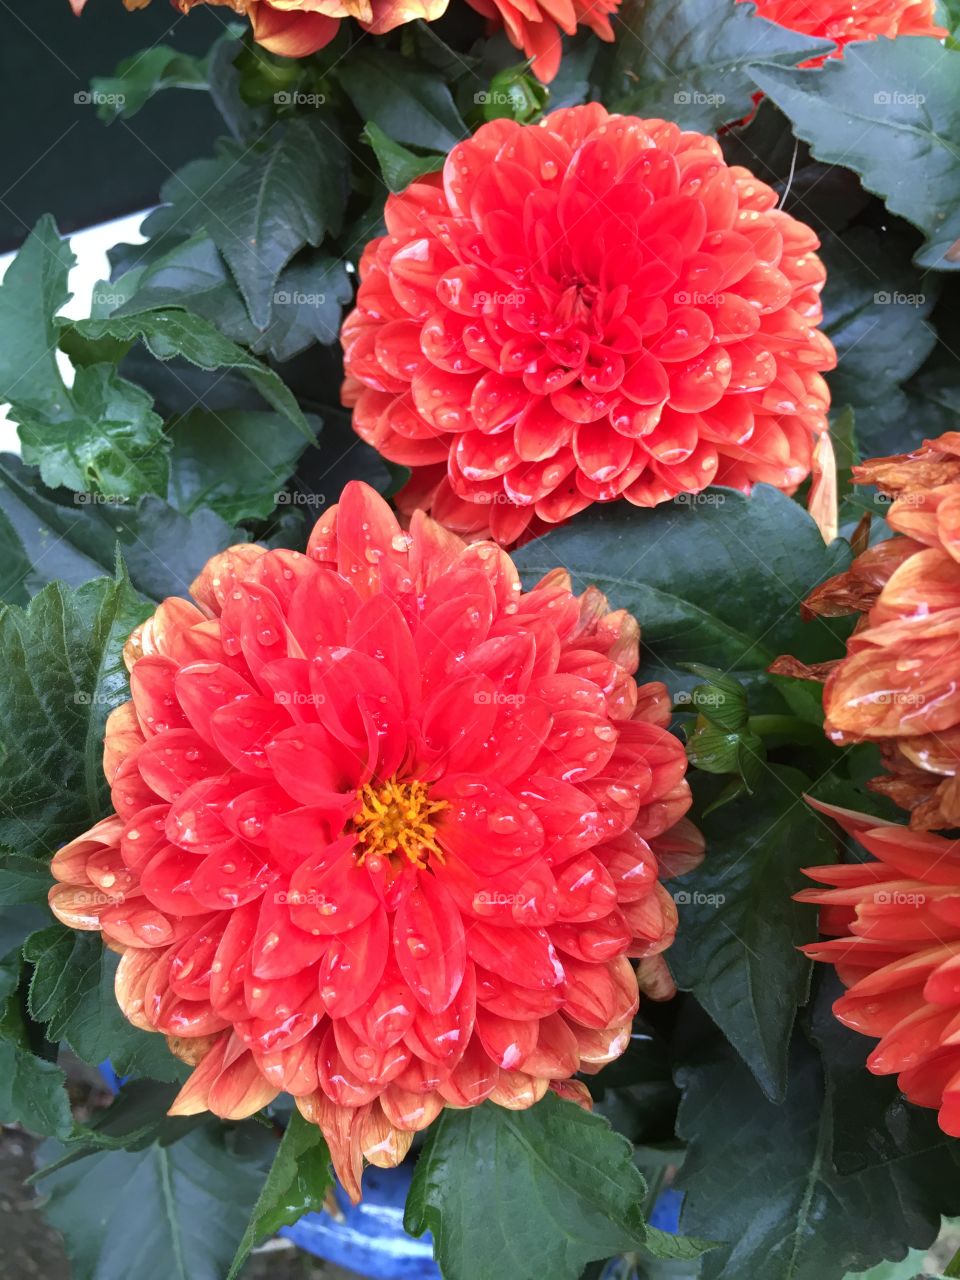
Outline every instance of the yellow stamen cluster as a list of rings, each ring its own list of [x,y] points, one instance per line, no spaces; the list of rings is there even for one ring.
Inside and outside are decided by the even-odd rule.
[[[431,853],[443,864],[444,856],[436,841],[436,833],[431,817],[447,807],[447,801],[430,801],[426,784],[420,781],[400,782],[395,777],[379,787],[368,783],[358,791],[359,808],[352,819],[361,849],[357,861],[361,864],[368,855],[375,855],[389,858],[403,856],[416,867],[424,867]]]

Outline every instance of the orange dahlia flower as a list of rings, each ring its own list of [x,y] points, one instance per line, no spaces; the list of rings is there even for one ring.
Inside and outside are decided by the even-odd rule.
[[[938,1109],[941,1130],[960,1138],[960,891],[960,842],[818,803],[815,807],[835,818],[874,858],[868,861],[809,869],[807,875],[827,886],[797,893],[797,900],[821,904],[820,931],[831,938],[802,948],[813,959],[832,963],[848,991],[832,1007],[841,1023],[879,1041],[867,1059],[868,1070],[878,1075],[898,1074],[898,1086],[912,1103]]]
[[[572,1074],[595,1071],[626,1048],[639,985],[659,999],[673,992],[662,956],[677,927],[674,901],[656,878],[695,866],[703,850],[699,834],[683,817],[690,802],[683,747],[667,730],[669,699],[663,684],[636,685],[639,626],[592,588],[577,598],[561,569],[524,594],[512,560],[494,544],[465,544],[418,512],[405,534],[380,496],[355,481],[313,530],[306,555],[246,544],[215,557],[191,587],[197,603],[167,599],[127,644],[132,698],[108,718],[104,758],[115,813],[55,854],[50,906],[64,924],[99,932],[121,957],[115,990],[124,1013],[139,1027],[164,1033],[194,1068],[172,1111],[246,1117],[285,1089],[324,1131],[343,1184],[357,1197],[363,1160],[393,1165],[445,1105],[528,1108],[550,1087],[587,1102]]]
[[[820,586],[805,602],[806,613],[833,616],[859,611],[864,614],[847,646],[847,656],[831,668],[824,687],[825,732],[836,743],[879,742],[889,775],[872,781],[871,786],[911,811],[911,825],[920,828],[949,828],[960,825],[960,485],[960,433],[949,432],[911,454],[875,459],[853,470],[858,483],[874,484],[894,500],[887,513],[888,523],[901,535],[873,547],[857,557],[850,569]]]
[[[560,66],[562,51],[562,35],[574,36],[579,26],[587,26],[602,40],[611,42],[615,39],[609,16],[619,10],[620,0],[506,0],[467,0],[471,7],[490,20],[491,28],[504,30],[512,44],[532,60],[532,70],[541,82],[548,83],[554,79]]]
[[[614,116],[593,104],[556,112],[536,127],[494,120],[451,151],[441,174],[420,180],[386,202],[387,234],[368,245],[361,259],[357,305],[342,327],[346,372],[343,395],[359,435],[389,459],[415,469],[401,504],[430,506],[439,520],[465,535],[487,529],[506,546],[537,522],[559,523],[592,503],[621,498],[648,507],[715,481],[744,489],[760,479],[791,492],[810,472],[813,449],[826,428],[829,392],[820,372],[835,365],[834,347],[818,328],[824,272],[813,230],[777,208],[777,194],[743,168],[727,166],[716,140],[660,120]]]
[[[817,38],[834,41],[839,47],[833,54],[808,60],[800,65],[808,67],[821,65],[828,57],[842,57],[843,46],[854,41],[874,40],[879,37],[916,36],[944,37],[950,33],[935,22],[935,0],[752,0],[759,16],[786,28]]]
[[[327,45],[336,35],[342,18],[355,18],[364,29],[375,34],[383,34],[417,18],[432,22],[446,11],[448,0],[170,0],[173,5],[186,14],[199,5],[215,5],[229,8],[249,18],[254,39],[273,53],[290,57],[306,57]],[[151,0],[123,0],[128,9],[145,8]],[[88,0],[69,0],[75,13],[81,13]]]

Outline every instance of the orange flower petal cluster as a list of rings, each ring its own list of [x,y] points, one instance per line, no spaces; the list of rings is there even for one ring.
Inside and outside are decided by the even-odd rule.
[[[172,1110],[242,1118],[287,1090],[308,1119],[322,1126],[344,1185],[357,1197],[363,1161],[394,1165],[444,1106],[530,1107],[551,1087],[588,1102],[573,1073],[596,1071],[626,1048],[640,984],[655,999],[673,993],[662,955],[676,931],[676,906],[657,878],[697,865],[703,841],[683,816],[690,802],[683,745],[668,732],[669,698],[663,684],[636,685],[639,627],[593,588],[577,598],[561,569],[524,593],[512,560],[493,543],[468,546],[418,512],[405,533],[382,498],[354,481],[311,534],[307,554],[240,545],[214,558],[191,587],[197,603],[168,599],[127,644],[132,699],[109,716],[103,759],[115,813],[55,854],[50,907],[70,927],[97,931],[121,955],[116,987],[120,1007],[136,1026],[163,1033],[195,1068]]]
[[[791,491],[809,474],[815,445],[826,429],[829,393],[821,372],[835,365],[833,345],[819,329],[824,274],[813,230],[777,208],[777,193],[743,168],[727,166],[716,140],[663,121],[610,115],[598,103],[556,112],[534,127],[503,120],[486,124],[449,154],[442,174],[422,179],[386,202],[387,234],[368,245],[362,256],[357,304],[342,328],[346,373],[343,395],[359,435],[389,459],[414,469],[401,506],[429,506],[440,521],[464,535],[488,531],[505,546],[534,528],[563,521],[591,504],[621,498],[649,507],[716,482],[745,489],[758,480]]]
[[[873,460],[854,470],[857,482],[877,485],[892,501],[885,518],[899,535],[858,555],[850,569],[819,587],[805,602],[806,613],[833,616],[859,611],[864,614],[847,646],[847,656],[831,669],[824,687],[825,730],[836,743],[879,742],[889,774],[871,785],[911,812],[911,825],[923,829],[960,826],[960,553],[960,433],[950,432],[926,443],[914,453]]]
[[[848,991],[832,1007],[841,1023],[879,1041],[867,1059],[867,1068],[876,1075],[898,1074],[898,1086],[912,1103],[938,1109],[940,1129],[952,1136],[960,1136],[960,842],[819,803],[815,807],[834,818],[873,857],[866,861],[808,869],[808,876],[826,886],[797,893],[797,900],[820,904],[820,931],[831,938],[802,948],[811,958],[833,964]]]
[[[829,57],[843,57],[843,45],[856,41],[874,40],[879,37],[916,36],[945,37],[949,32],[937,23],[935,0],[754,0],[757,15],[781,26],[812,37],[833,41],[840,47],[832,54],[809,60],[799,65],[806,67],[819,66]]]
[[[188,14],[196,6],[210,4],[229,8],[249,19],[255,40],[271,52],[292,58],[308,56],[330,43],[336,36],[341,20],[352,17],[366,30],[374,34],[383,34],[414,20],[434,21],[445,12],[449,0],[171,0],[173,6]],[[127,9],[140,9],[149,4],[151,0],[123,0]],[[81,13],[88,0],[69,0],[75,14]]]
[[[554,79],[559,69],[562,53],[562,35],[574,36],[579,27],[586,26],[603,41],[613,42],[614,34],[609,18],[619,10],[620,0],[467,0],[471,7],[488,19],[493,30],[503,29],[512,44],[532,60],[532,70],[541,82],[548,83]]]

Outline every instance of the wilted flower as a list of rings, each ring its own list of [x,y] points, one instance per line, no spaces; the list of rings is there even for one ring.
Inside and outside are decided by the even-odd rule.
[[[562,34],[573,36],[579,27],[586,26],[604,41],[613,42],[614,34],[609,17],[619,9],[620,0],[568,0],[564,3],[550,3],[546,0],[527,0],[519,5],[509,0],[467,0],[473,9],[489,19],[493,29],[503,28],[512,44],[532,60],[532,70],[542,83],[548,83],[554,79],[560,66],[562,51]]]
[[[127,645],[132,698],[109,716],[104,757],[115,813],[55,854],[51,907],[71,927],[98,931],[120,955],[117,1000],[135,1025],[162,1032],[195,1068],[173,1111],[250,1115],[284,1089],[325,1133],[342,1179],[356,1197],[363,1160],[391,1166],[445,1105],[527,1107],[578,1071],[596,1071],[626,1047],[640,984],[656,998],[673,989],[661,955],[676,930],[676,905],[656,878],[695,866],[703,844],[683,815],[690,803],[683,746],[666,730],[670,702],[662,684],[636,685],[639,628],[594,588],[575,598],[561,569],[524,594],[510,557],[493,544],[465,545],[418,512],[405,533],[378,494],[354,481],[314,528],[306,555],[248,545],[215,556],[191,588],[197,604],[167,599]],[[564,1094],[586,1100],[584,1087],[569,1083]]]
[[[889,775],[874,780],[870,785],[911,811],[911,825],[921,828],[949,828],[960,825],[960,792],[957,775],[960,764],[960,433],[948,432],[911,454],[875,459],[853,470],[857,482],[876,485],[893,503],[886,508],[886,520],[901,536],[879,543],[856,558],[850,569],[817,588],[804,604],[809,615],[838,616],[858,611],[864,614],[847,646],[847,656],[831,667],[824,688],[825,731],[836,743],[878,742]],[[789,665],[777,664],[776,669],[789,674]]]
[[[171,0],[171,4],[186,14],[199,5],[226,7],[249,18],[254,39],[272,53],[292,57],[306,57],[324,47],[336,36],[341,20],[354,17],[364,29],[375,34],[383,34],[403,24],[419,19],[430,21],[442,16],[449,0]],[[123,0],[128,9],[145,8],[152,0]],[[75,13],[81,13],[88,0],[69,0]]]
[[[935,0],[753,0],[759,16],[786,28],[814,37],[834,41],[839,47],[830,57],[841,57],[843,46],[854,41],[874,40],[879,37],[894,38],[898,36],[947,36],[948,31],[936,23]],[[809,60],[801,65],[808,67],[821,65],[826,59],[821,57]]]
[[[809,869],[807,875],[827,886],[797,893],[798,900],[821,904],[820,931],[831,938],[802,948],[809,957],[833,964],[848,992],[832,1006],[840,1022],[880,1041],[867,1058],[868,1069],[876,1075],[898,1074],[898,1087],[912,1103],[938,1109],[940,1128],[960,1138],[960,1048],[956,1034],[960,1019],[960,843],[928,833],[918,832],[862,814],[817,803],[815,807],[837,820],[874,858],[865,861]]]
[[[355,430],[386,457],[415,471],[401,504],[429,506],[443,523],[465,534],[488,530],[505,546],[536,525],[562,521],[593,503],[622,498],[649,507],[716,482],[744,489],[761,480],[791,492],[809,474],[814,447],[826,429],[829,393],[820,371],[833,367],[836,353],[818,326],[824,273],[814,231],[778,208],[776,192],[742,168],[727,166],[716,140],[663,121],[614,116],[594,104],[556,112],[538,126],[493,120],[450,152],[441,175],[422,179],[386,202],[387,234],[368,245],[362,257],[357,305],[342,328],[347,373],[343,401],[353,407]]]

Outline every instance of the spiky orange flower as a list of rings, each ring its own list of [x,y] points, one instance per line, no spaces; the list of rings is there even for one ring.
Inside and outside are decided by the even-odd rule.
[[[627,1044],[640,983],[654,998],[672,994],[662,953],[676,931],[676,906],[656,878],[697,864],[703,844],[683,816],[690,802],[683,747],[667,730],[669,700],[663,684],[636,685],[639,628],[593,588],[577,598],[561,569],[524,594],[512,561],[494,544],[465,545],[418,512],[405,534],[380,496],[355,481],[312,531],[307,554],[240,545],[214,558],[191,587],[197,604],[167,599],[127,645],[132,699],[110,714],[103,757],[116,813],[56,853],[51,907],[72,928],[95,930],[120,954],[117,999],[135,1025],[164,1033],[195,1068],[173,1110],[245,1117],[287,1090],[306,1117],[323,1127],[342,1180],[356,1197],[363,1159],[390,1166],[445,1105],[529,1107],[550,1087],[586,1101],[584,1086],[564,1081],[616,1058]]]
[[[171,4],[185,13],[200,5],[227,7],[249,18],[254,39],[271,52],[290,57],[306,57],[322,48],[333,40],[343,19],[354,18],[366,31],[381,35],[401,25],[418,19],[433,21],[442,15],[449,0],[171,0]],[[145,8],[152,0],[123,0],[128,9]],[[88,0],[70,0],[74,13],[81,13]]]
[[[912,1103],[938,1109],[940,1128],[952,1136],[960,1135],[960,842],[906,828],[843,809],[817,804],[817,808],[836,819],[874,858],[867,861],[808,869],[808,876],[826,886],[797,893],[798,900],[821,904],[820,931],[832,939],[803,947],[808,957],[833,964],[848,991],[833,1007],[840,1022],[879,1041],[867,1059],[868,1069],[876,1075],[898,1074],[898,1086]]]
[[[857,482],[874,485],[894,500],[885,513],[888,522],[900,536],[872,547],[856,558],[851,568],[814,591],[805,603],[807,613],[834,616],[860,611],[864,614],[847,646],[847,656],[832,667],[824,687],[825,731],[838,744],[872,741],[880,744],[889,775],[870,784],[911,812],[911,825],[920,828],[952,828],[960,823],[960,473],[960,433],[950,431],[912,453],[873,460],[854,470]]]
[[[573,36],[581,25],[587,27],[603,41],[612,42],[615,36],[609,18],[619,10],[620,0],[467,0],[471,7],[490,20],[491,28],[504,30],[511,43],[532,60],[532,70],[542,83],[549,83],[554,79],[560,66],[563,34]]]
[[[824,273],[815,232],[778,208],[777,193],[744,169],[726,165],[716,140],[663,121],[614,116],[594,104],[556,112],[538,126],[492,121],[450,152],[442,174],[420,180],[386,203],[387,234],[368,245],[362,257],[357,305],[341,329],[347,375],[343,395],[359,434],[388,458],[414,469],[402,503],[431,507],[438,520],[464,534],[488,530],[506,546],[537,524],[561,522],[591,504],[620,498],[648,507],[717,482],[745,489],[758,480],[792,491],[810,472],[814,448],[826,429],[829,393],[821,373],[835,364],[834,348],[819,328]]]
[[[916,36],[943,37],[950,33],[936,22],[935,0],[753,0],[759,16],[779,25],[809,36],[834,41],[838,48],[830,57],[843,57],[843,46],[854,41],[874,40],[879,37]],[[827,58],[821,57],[809,60],[801,65],[808,67],[821,65]]]

